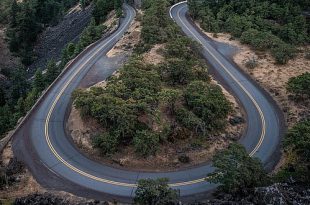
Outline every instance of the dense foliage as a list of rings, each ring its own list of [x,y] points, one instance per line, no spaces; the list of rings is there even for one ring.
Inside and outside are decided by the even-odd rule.
[[[309,9],[309,1],[303,0],[296,1],[292,0],[281,1],[275,0],[262,0],[224,1],[208,0],[204,1],[198,0],[188,0],[192,17],[200,22],[203,29],[212,32],[230,32],[234,37],[241,38],[242,42],[250,45],[254,48],[260,50],[270,50],[277,63],[284,64],[290,59],[294,57],[296,50],[293,46],[300,45],[309,43],[309,23],[302,14],[303,11]]]
[[[307,72],[303,74],[302,75],[291,78],[289,80],[287,84],[287,90],[292,93],[298,98],[300,97],[303,98],[309,98],[310,96],[310,73],[308,72]]]
[[[155,1],[153,0],[149,0],[143,3],[145,12],[142,22],[142,27],[141,36],[142,40],[140,44],[137,48],[137,51],[141,53],[151,48],[153,44],[163,43],[167,42],[169,39],[174,38],[180,34],[179,27],[178,29],[177,25],[172,23],[171,20],[167,14],[167,6],[169,5],[167,0],[159,0]]]
[[[225,125],[225,120],[232,107],[225,98],[220,88],[210,85],[206,66],[200,60],[195,50],[197,46],[190,40],[182,36],[176,26],[167,16],[166,1],[155,1],[146,11],[142,21],[151,20],[161,22],[152,24],[152,29],[145,25],[142,30],[142,42],[146,42],[149,46],[155,43],[166,43],[163,52],[166,61],[158,65],[150,65],[138,56],[131,58],[128,63],[120,70],[119,75],[115,76],[108,80],[105,88],[93,88],[89,91],[80,90],[74,93],[75,105],[81,112],[82,116],[95,118],[104,128],[106,132],[96,137],[94,143],[105,155],[112,154],[126,146],[132,145],[138,155],[144,156],[155,155],[159,148],[160,144],[177,140],[186,139],[190,137],[205,137],[213,132],[222,130]],[[162,31],[161,35],[154,32],[159,30],[162,24],[166,28],[174,28]],[[166,35],[171,37],[163,39],[157,39]]]
[[[160,178],[155,180],[149,179],[145,179],[139,180],[137,189],[136,189],[135,193],[134,204],[139,205],[174,205],[178,204],[179,191],[175,190],[174,190],[168,186],[168,179],[164,178]]]
[[[33,81],[29,81],[24,68],[18,68],[7,74],[10,82],[10,86],[1,83],[0,86],[0,136],[1,136],[14,126],[20,118],[26,114],[35,103],[42,92],[45,89],[55,80],[68,62],[82,51],[87,46],[100,38],[106,29],[106,27],[101,24],[96,24],[94,19],[92,19],[88,27],[86,27],[81,35],[78,43],[76,44],[70,43],[63,49],[61,62],[58,66],[52,59],[45,68],[46,72],[42,73],[41,69],[38,69],[34,77]],[[3,91],[7,89],[7,93]]]
[[[20,56],[23,64],[28,65],[32,62],[33,58],[33,54],[32,50],[38,34],[43,30],[46,26],[56,24],[63,15],[66,10],[78,2],[78,0],[51,0],[47,1],[41,0],[27,0],[19,2],[13,0],[11,5],[9,23],[9,28],[7,32],[7,35],[9,39],[9,46],[10,50]]]
[[[216,169],[213,173],[209,175],[207,180],[214,183],[220,183],[220,186],[223,191],[234,194],[246,194],[253,190],[256,187],[264,185],[268,180],[267,175],[258,159],[250,157],[243,146],[238,144],[231,144],[226,151],[224,150],[216,154],[213,159],[213,164]]]
[[[309,183],[310,181],[310,125],[310,121],[300,122],[290,129],[284,139],[284,148],[286,155],[287,160],[285,165],[283,169],[277,174],[277,177],[282,180],[285,180],[291,177],[299,182],[304,183]]]
[[[62,17],[67,9],[68,9],[78,2],[79,0],[27,0],[19,2],[13,0],[9,12],[10,19],[8,17],[9,24],[9,28],[7,32],[7,35],[9,39],[9,47],[12,52],[17,54],[20,57],[23,64],[28,66],[33,60],[33,47],[39,33],[48,26],[56,24]],[[116,9],[120,15],[122,3],[121,0],[95,0],[94,7],[93,16],[97,25],[105,20],[107,14],[114,9]],[[81,2],[82,6],[85,6],[90,2],[85,0]]]
[[[93,12],[93,16],[97,24],[98,23],[99,23],[105,20],[106,20],[106,16],[107,16],[109,12],[115,9],[118,15],[120,15],[122,12],[122,0],[95,0],[94,5],[95,3],[95,7]]]

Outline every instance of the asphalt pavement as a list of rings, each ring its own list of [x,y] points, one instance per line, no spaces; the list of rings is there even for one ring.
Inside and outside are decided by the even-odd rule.
[[[35,178],[44,186],[53,189],[68,191],[81,196],[99,199],[113,198],[123,201],[130,201],[134,195],[137,181],[143,178],[154,178],[164,177],[169,178],[170,186],[180,190],[181,197],[188,199],[203,197],[205,193],[215,189],[216,184],[211,184],[204,180],[205,176],[214,170],[210,163],[187,169],[170,172],[142,172],[119,169],[93,161],[85,156],[76,148],[66,130],[66,122],[68,115],[68,109],[71,105],[71,95],[92,66],[111,49],[127,30],[135,15],[135,10],[129,6],[125,6],[125,15],[118,30],[107,38],[101,41],[76,61],[72,63],[68,70],[47,93],[44,99],[14,137],[13,142],[14,153],[25,162]],[[277,107],[268,94],[236,67],[233,63],[213,47],[212,41],[204,36],[186,17],[187,7],[186,3],[175,5],[171,10],[171,16],[182,29],[186,35],[203,45],[202,54],[208,61],[217,78],[238,98],[247,115],[247,129],[240,142],[245,146],[251,156],[258,157],[267,167],[272,167],[276,160],[276,155],[281,138],[282,123],[281,115]]]

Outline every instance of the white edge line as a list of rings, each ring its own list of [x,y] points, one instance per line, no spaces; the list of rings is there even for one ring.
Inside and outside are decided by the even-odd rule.
[[[170,18],[174,20],[173,16],[172,15],[172,11],[175,7],[184,3],[187,3],[187,0],[185,1],[183,1],[176,4],[170,7],[169,14],[170,14]]]

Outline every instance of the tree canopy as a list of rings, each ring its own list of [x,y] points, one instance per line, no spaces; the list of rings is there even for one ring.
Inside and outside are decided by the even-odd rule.
[[[250,157],[243,146],[239,144],[231,144],[227,149],[220,152],[215,155],[213,159],[213,166],[217,169],[211,174],[209,174],[207,180],[213,183],[219,183],[222,190],[229,193],[236,194],[246,194],[253,190],[255,187],[262,186],[268,181],[267,175],[263,168],[261,163],[258,159]]]
[[[303,11],[309,9],[309,1],[302,0],[298,1],[289,0],[285,1],[269,0],[258,0],[228,1],[209,0],[205,1],[197,0],[190,0],[188,1],[191,14],[193,18],[199,21],[203,29],[212,32],[230,32],[234,37],[241,38],[241,41],[250,45],[254,48],[260,50],[269,50],[274,57],[277,63],[284,64],[290,59],[294,57],[296,52],[295,45],[301,45],[309,43],[309,23],[303,15]]]
[[[155,180],[149,179],[143,179],[139,180],[137,189],[135,190],[134,204],[139,205],[174,205],[178,204],[179,191],[175,190],[174,190],[168,186],[168,179],[164,178],[160,178]]]

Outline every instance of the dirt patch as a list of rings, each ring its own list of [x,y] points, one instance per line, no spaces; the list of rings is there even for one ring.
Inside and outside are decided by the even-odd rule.
[[[114,57],[121,54],[130,54],[135,46],[139,43],[140,39],[141,31],[141,25],[140,21],[137,20],[137,17],[135,17],[128,30],[125,34],[120,41],[117,42],[117,43],[107,54],[108,57]]]
[[[67,125],[67,129],[69,130],[72,137],[77,146],[82,149],[86,149],[87,150],[92,149],[92,138],[94,135],[102,133],[105,130],[102,130],[100,125],[93,119],[92,118],[85,120],[81,119],[80,112],[73,106],[68,119]]]
[[[154,45],[154,47],[148,52],[143,55],[143,58],[146,63],[150,64],[157,65],[163,62],[164,62],[165,59],[162,53],[165,46],[164,44],[156,44],[158,45]]]
[[[8,178],[12,178],[13,182],[9,186],[5,186],[4,188],[0,190],[0,199],[3,200],[13,199],[17,197],[25,196],[29,194],[38,192],[42,192],[47,191],[39,185],[28,170],[24,168],[21,169],[19,173],[13,175]],[[1,156],[1,163],[2,167],[8,167],[11,160],[14,158],[11,143],[9,143],[3,151],[2,155]]]
[[[286,89],[286,85],[289,79],[296,76],[300,75],[306,72],[310,72],[310,61],[305,58],[305,52],[310,49],[310,46],[300,47],[299,49],[300,51],[295,58],[291,60],[285,65],[278,65],[274,63],[274,60],[270,54],[265,52],[256,52],[246,45],[242,44],[237,40],[232,40],[231,35],[222,33],[217,34],[218,38],[214,38],[212,33],[205,32],[209,37],[216,41],[227,43],[232,45],[238,48],[239,52],[234,55],[233,59],[238,66],[245,71],[251,75],[261,86],[267,90],[280,106],[285,114],[287,124],[290,127],[300,120],[310,115],[309,110],[309,104],[301,103],[297,103],[290,99]],[[254,69],[250,69],[246,67],[246,62],[253,58],[257,61],[257,65]]]

